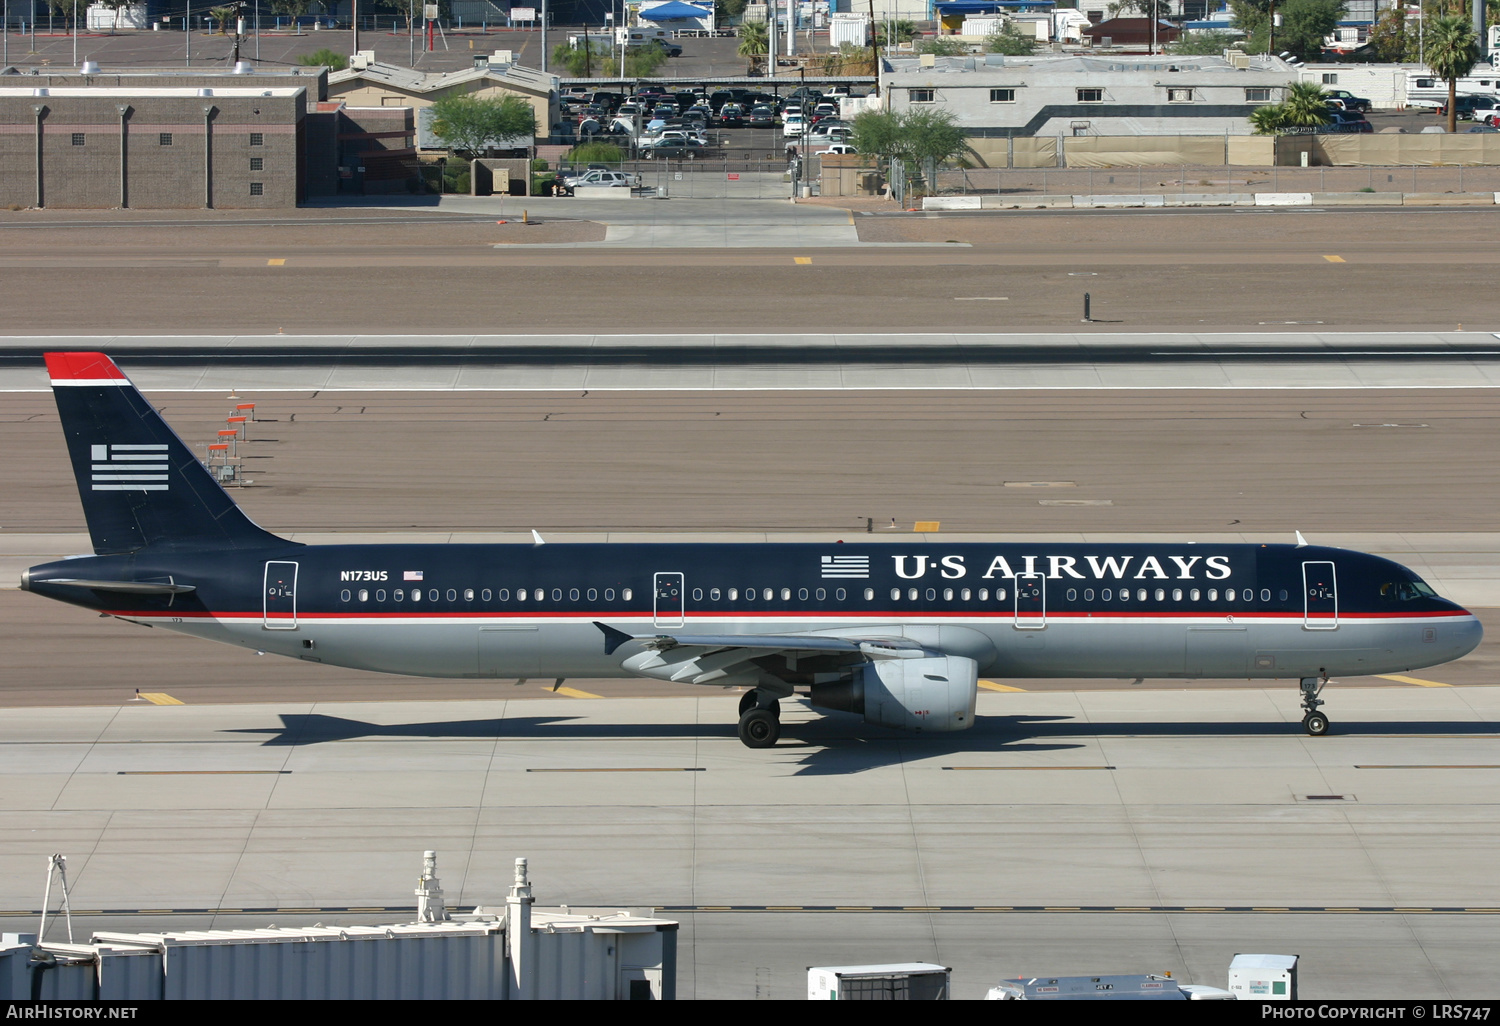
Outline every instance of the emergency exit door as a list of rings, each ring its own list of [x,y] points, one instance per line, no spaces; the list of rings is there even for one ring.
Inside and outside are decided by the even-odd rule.
[[[265,565],[263,588],[263,630],[293,630],[297,628],[296,613],[296,592],[298,568],[298,562],[268,561]]]
[[[654,596],[653,619],[654,626],[669,628],[685,626],[685,589],[684,574],[680,572],[657,572],[654,576]]]
[[[1040,630],[1046,628],[1046,576],[1039,574],[1022,574],[1015,577],[1015,588],[1014,625],[1015,629]]]
[[[1335,565],[1330,561],[1310,561],[1303,564],[1305,613],[1304,628],[1308,630],[1333,630],[1338,628],[1338,604]]]

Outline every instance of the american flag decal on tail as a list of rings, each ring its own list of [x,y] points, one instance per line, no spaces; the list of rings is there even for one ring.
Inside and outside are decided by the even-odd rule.
[[[825,579],[833,578],[854,579],[868,579],[870,575],[870,556],[828,556],[821,556],[821,577]]]
[[[91,480],[93,491],[168,491],[168,467],[167,444],[96,444],[91,446],[92,473]]]

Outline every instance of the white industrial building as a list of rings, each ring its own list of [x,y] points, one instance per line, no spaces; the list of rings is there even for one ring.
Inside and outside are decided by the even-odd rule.
[[[1114,135],[1250,135],[1249,114],[1257,107],[1283,100],[1287,86],[1298,79],[1298,71],[1276,57],[1258,56],[1208,57],[1060,56],[1006,57],[997,54],[962,58],[926,56],[884,59],[881,66],[880,88],[890,110],[937,109],[951,111],[960,127],[972,137]]]

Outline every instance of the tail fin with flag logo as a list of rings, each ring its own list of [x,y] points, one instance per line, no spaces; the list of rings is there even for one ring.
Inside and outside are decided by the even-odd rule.
[[[253,524],[108,356],[102,353],[60,352],[44,354],[92,541],[97,554],[127,553],[146,548],[254,548],[290,544]]]

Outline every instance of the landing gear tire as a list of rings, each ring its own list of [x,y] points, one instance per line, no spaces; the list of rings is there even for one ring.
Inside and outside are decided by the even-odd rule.
[[[752,749],[760,749],[773,747],[779,738],[780,728],[779,720],[771,710],[757,707],[748,710],[741,716],[738,726],[739,737],[743,744]]]
[[[1309,736],[1322,736],[1327,734],[1329,730],[1329,722],[1326,716],[1319,712],[1310,712],[1301,723]]]

